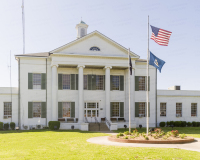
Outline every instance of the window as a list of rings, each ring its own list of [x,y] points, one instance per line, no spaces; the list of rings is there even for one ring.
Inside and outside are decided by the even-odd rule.
[[[4,102],[4,119],[11,118],[12,116],[12,102]]]
[[[91,47],[90,50],[93,51],[99,51],[101,50],[97,47]]]
[[[160,116],[166,117],[166,103],[160,103]]]
[[[84,90],[87,90],[87,75],[84,75]]]
[[[146,90],[145,87],[145,77],[143,76],[144,77],[139,77],[139,91],[145,91]]]
[[[63,74],[63,89],[70,89],[70,75],[66,74]]]
[[[104,86],[103,87],[104,83],[102,82],[104,82],[103,78],[105,77],[102,75],[96,75],[96,90],[103,90]]]
[[[139,117],[145,117],[145,102],[140,102],[139,105]]]
[[[193,117],[197,117],[197,103],[191,103],[191,116]]]
[[[112,90],[119,90],[119,76],[112,76]]]
[[[119,102],[113,102],[112,111],[112,117],[119,117]]]
[[[33,74],[33,89],[41,89],[41,74]]]
[[[176,117],[182,117],[182,103],[176,103]]]
[[[81,28],[81,37],[85,36],[85,29],[83,28]]]
[[[33,102],[33,117],[41,117],[41,102]]]
[[[71,117],[71,111],[70,106],[70,102],[63,102],[63,117]]]

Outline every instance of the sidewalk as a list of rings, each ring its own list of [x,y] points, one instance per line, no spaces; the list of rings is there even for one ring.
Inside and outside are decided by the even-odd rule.
[[[102,137],[94,137],[87,140],[87,142],[103,145],[109,145],[125,147],[147,147],[164,148],[174,148],[183,149],[187,150],[200,152],[200,138],[195,138],[195,141],[191,143],[179,144],[149,144],[133,143],[124,143],[116,142],[112,142],[108,140],[108,136],[104,136]]]

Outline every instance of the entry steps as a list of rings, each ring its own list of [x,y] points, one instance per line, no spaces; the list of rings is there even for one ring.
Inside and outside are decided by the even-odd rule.
[[[106,124],[105,123],[93,123],[89,123],[89,131],[110,131]],[[100,128],[99,125],[99,124],[100,124]]]

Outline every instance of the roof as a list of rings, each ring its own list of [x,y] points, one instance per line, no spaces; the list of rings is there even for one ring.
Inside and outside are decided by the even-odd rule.
[[[20,56],[29,57],[49,57],[49,52],[43,52],[39,53],[34,53],[24,54],[14,55],[17,57],[22,57]]]
[[[80,23],[81,24],[82,23],[83,24],[87,24],[85,22],[81,20]]]
[[[81,41],[84,39],[96,34],[106,39],[119,47],[125,51],[128,51],[128,48],[126,48],[113,40],[103,34],[96,30],[88,34],[87,35],[77,39],[66,44],[51,51],[49,52],[51,53],[56,52],[63,49],[64,48],[73,44],[74,43]],[[137,58],[141,57],[140,56],[131,51],[130,52],[131,55],[136,57]]]

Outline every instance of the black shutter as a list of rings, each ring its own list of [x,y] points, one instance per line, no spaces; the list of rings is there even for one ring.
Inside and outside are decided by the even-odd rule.
[[[120,76],[120,91],[124,91],[124,76]]]
[[[88,75],[88,90],[92,90],[92,75]]]
[[[75,102],[71,102],[71,118],[75,118]]]
[[[28,73],[28,89],[33,89],[33,74],[32,73]]]
[[[28,118],[33,118],[33,102],[28,102]]]
[[[139,117],[139,102],[135,102],[135,117]]]
[[[120,117],[124,117],[124,102],[120,102]]]
[[[62,74],[58,74],[58,90],[62,90],[63,89],[62,80]]]
[[[41,85],[41,89],[46,89],[46,73],[42,73],[41,76],[41,81],[42,79]]]
[[[78,80],[79,76],[80,75],[76,74],[76,90],[78,90]]]
[[[105,75],[103,75],[103,90],[105,90]]]
[[[46,118],[46,102],[41,102],[41,118]]]
[[[92,75],[92,90],[96,90],[96,75]]]
[[[113,84],[112,86],[112,80],[113,76],[111,74],[110,77],[110,90],[114,90],[112,88]]]
[[[113,106],[113,102],[110,102],[110,117],[112,117],[112,112]]]
[[[135,76],[135,91],[139,91],[139,76]]]
[[[58,118],[63,118],[62,110],[63,110],[62,106],[62,102],[58,102]]]
[[[75,83],[76,85],[75,78],[75,74],[71,74],[70,76],[71,76],[70,82],[71,80],[71,85],[70,89],[73,90],[75,90]]]

